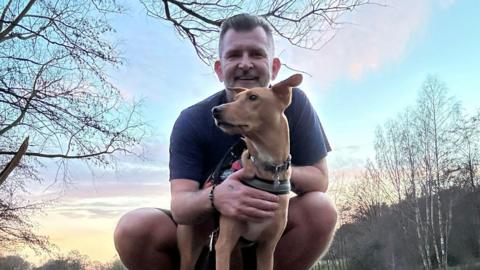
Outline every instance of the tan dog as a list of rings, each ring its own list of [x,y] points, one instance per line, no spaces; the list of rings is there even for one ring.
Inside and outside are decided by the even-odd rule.
[[[301,84],[302,77],[299,73],[269,88],[232,88],[236,93],[233,101],[213,108],[212,112],[218,127],[228,134],[242,134],[248,147],[242,154],[242,164],[245,170],[249,170],[247,175],[255,175],[256,178],[243,183],[279,195],[279,208],[271,219],[261,223],[247,222],[223,216],[220,216],[220,232],[215,246],[216,252],[216,270],[229,270],[231,256],[240,238],[257,242],[257,270],[273,270],[273,257],[276,246],[285,228],[287,221],[291,170],[290,161],[290,147],[288,122],[283,112],[291,104],[292,88]],[[179,246],[181,257],[181,270],[192,270],[201,250],[205,237],[193,232],[193,226],[181,225],[178,231]]]

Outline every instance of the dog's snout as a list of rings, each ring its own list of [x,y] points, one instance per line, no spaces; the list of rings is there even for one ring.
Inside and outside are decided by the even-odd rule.
[[[220,106],[215,106],[217,107],[213,107],[211,111],[212,111],[212,113],[213,117],[217,119],[220,118],[221,112],[222,111]]]

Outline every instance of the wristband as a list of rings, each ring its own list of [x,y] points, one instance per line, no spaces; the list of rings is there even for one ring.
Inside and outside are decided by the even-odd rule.
[[[215,210],[217,210],[214,204],[214,190],[216,186],[217,185],[213,185],[212,188],[209,193],[208,197],[211,203],[212,208]]]

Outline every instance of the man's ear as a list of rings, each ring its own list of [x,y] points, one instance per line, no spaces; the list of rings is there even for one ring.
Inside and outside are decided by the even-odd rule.
[[[214,69],[220,82],[223,82],[224,80],[223,72],[220,60],[216,60],[214,64]]]
[[[281,67],[281,62],[279,58],[275,57],[273,60],[272,65],[272,69],[271,80],[274,80],[277,76]]]
[[[291,100],[292,87],[294,87],[299,86],[303,79],[303,76],[300,74],[296,74],[289,77],[289,78],[278,83],[273,86],[272,85],[272,90],[276,96],[280,98],[287,106],[290,104]]]

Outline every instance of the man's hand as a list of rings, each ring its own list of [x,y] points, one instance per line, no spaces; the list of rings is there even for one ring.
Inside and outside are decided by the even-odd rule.
[[[241,169],[231,175],[223,182],[216,187],[214,191],[214,205],[222,215],[246,221],[257,222],[261,222],[274,216],[274,211],[279,208],[279,197],[276,195],[249,187],[239,181],[251,179],[253,176],[244,169]]]

